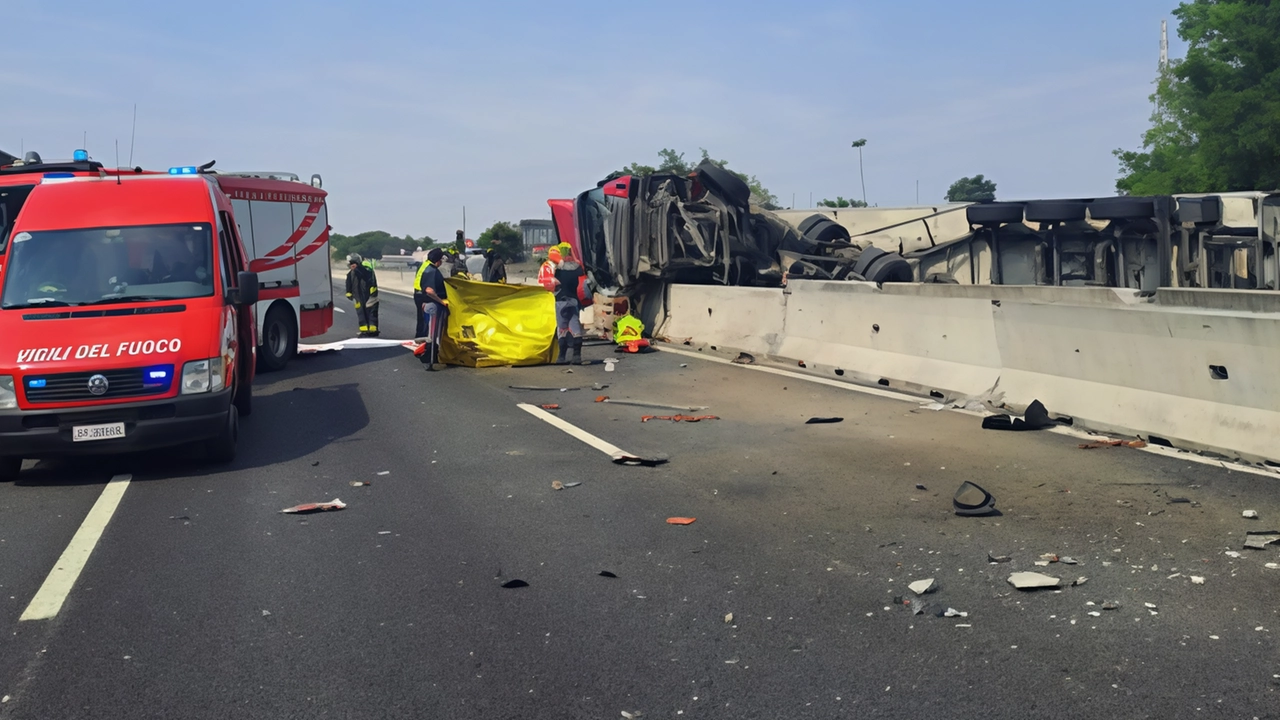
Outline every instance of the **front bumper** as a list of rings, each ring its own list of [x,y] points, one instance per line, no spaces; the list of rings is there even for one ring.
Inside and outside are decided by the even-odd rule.
[[[224,429],[233,391],[228,389],[220,392],[87,408],[0,411],[0,456],[14,456],[34,459],[53,456],[127,453],[202,441],[216,436]],[[112,423],[125,423],[125,434],[123,438],[85,442],[72,442],[73,426]]]

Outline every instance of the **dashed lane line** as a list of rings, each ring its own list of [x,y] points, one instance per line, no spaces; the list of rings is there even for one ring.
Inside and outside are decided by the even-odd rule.
[[[612,457],[629,454],[612,444],[587,432],[536,406],[525,403],[521,403],[517,406],[528,413],[596,449]]]
[[[132,475],[125,474],[112,477],[38,591],[19,619],[21,621],[44,620],[53,618],[57,615],[111,519],[132,479]]]

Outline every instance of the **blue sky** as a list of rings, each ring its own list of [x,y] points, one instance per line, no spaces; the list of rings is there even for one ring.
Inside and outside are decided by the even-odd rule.
[[[498,220],[548,217],[546,198],[572,196],[632,160],[654,165],[658,149],[671,146],[694,158],[701,147],[758,178],[787,205],[809,206],[809,197],[861,196],[854,139],[864,138],[867,199],[882,206],[915,203],[940,201],[952,180],[979,172],[996,181],[1003,199],[1112,194],[1117,170],[1112,149],[1137,147],[1148,120],[1161,19],[1170,19],[1174,0],[1039,2],[855,2],[415,2],[399,0],[198,3],[5,0],[6,41],[0,45],[0,90],[6,98],[0,147],[16,153],[21,145],[50,157],[69,157],[86,131],[92,156],[114,165],[116,138],[127,161],[133,105],[139,107],[134,162],[155,169],[216,159],[220,168],[320,172],[330,193],[331,224],[341,233],[381,228],[399,235],[450,237],[466,212],[469,237]],[[1174,56],[1182,54],[1175,27],[1170,28]]]

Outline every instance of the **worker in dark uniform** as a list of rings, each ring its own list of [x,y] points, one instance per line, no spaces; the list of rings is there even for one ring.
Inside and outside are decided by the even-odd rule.
[[[557,364],[583,364],[581,353],[583,338],[583,331],[579,315],[581,309],[579,297],[579,290],[584,274],[583,268],[570,256],[562,256],[558,248],[552,248],[549,252],[549,260],[555,263],[554,277],[553,281],[559,350]],[[566,352],[572,354],[567,360]]]
[[[348,256],[348,272],[346,280],[346,297],[352,300],[357,313],[359,325],[358,337],[378,337],[377,312],[378,300],[376,278],[371,268],[366,265],[360,255],[354,253]]]
[[[447,289],[441,267],[445,252],[438,248],[434,248],[427,254],[427,260],[419,276],[418,285],[421,289],[424,297],[424,303],[419,308],[419,312],[426,320],[426,326],[424,351],[419,357],[427,370],[432,371],[439,358],[440,344],[447,323],[448,311]]]
[[[484,281],[494,283],[507,283],[506,262],[502,255],[495,249],[490,248],[486,253],[486,263],[484,271]]]

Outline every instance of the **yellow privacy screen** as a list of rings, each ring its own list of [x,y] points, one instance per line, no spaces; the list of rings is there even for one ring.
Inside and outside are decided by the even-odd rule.
[[[447,337],[443,339],[440,358],[443,363],[470,367],[517,366],[545,364],[553,359],[556,328],[553,294],[541,287],[478,282],[455,278],[445,280],[448,290],[449,309]]]

